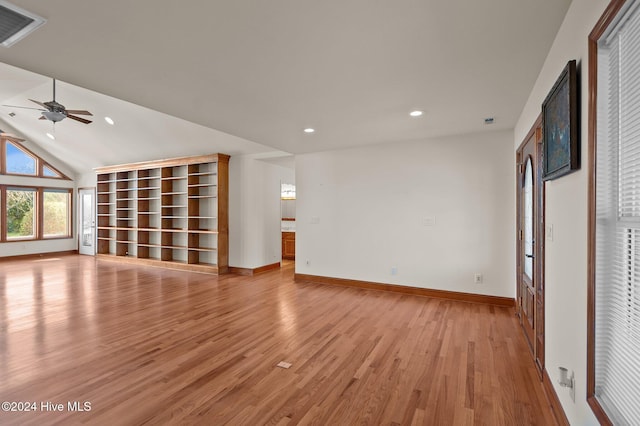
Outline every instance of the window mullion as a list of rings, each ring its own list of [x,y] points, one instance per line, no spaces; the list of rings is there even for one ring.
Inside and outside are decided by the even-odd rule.
[[[0,156],[0,174],[4,175],[5,173],[6,175],[6,152],[5,139],[1,138],[0,139],[0,151],[1,149]]]
[[[0,236],[0,242],[7,242],[7,213],[6,208],[7,210],[6,204],[7,200],[6,193],[6,186],[2,185],[0,187],[0,206],[2,209],[0,216],[0,227],[1,231]]]
[[[37,218],[37,228],[36,237],[38,240],[42,240],[44,236],[44,231],[43,233],[44,225],[44,205],[43,188],[38,188],[37,193],[37,208],[35,213]]]

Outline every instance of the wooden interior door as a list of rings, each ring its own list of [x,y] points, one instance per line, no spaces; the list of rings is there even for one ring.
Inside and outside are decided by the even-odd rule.
[[[543,246],[544,224],[543,186],[540,166],[542,133],[540,120],[538,120],[517,152],[518,173],[517,180],[517,211],[518,239],[517,250],[518,312],[521,324],[540,373],[544,370],[544,248]]]

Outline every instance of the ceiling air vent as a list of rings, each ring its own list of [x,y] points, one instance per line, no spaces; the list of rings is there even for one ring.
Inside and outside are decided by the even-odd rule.
[[[16,6],[4,0],[0,0],[0,44],[5,47],[9,47],[23,38],[46,22],[45,19]]]

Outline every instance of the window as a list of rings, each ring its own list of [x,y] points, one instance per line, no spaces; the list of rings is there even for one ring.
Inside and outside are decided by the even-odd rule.
[[[6,191],[6,196],[7,240],[24,239],[32,239],[35,237],[36,221],[35,223],[36,191],[33,189],[20,189],[8,188]]]
[[[43,177],[62,178],[62,175],[58,172],[49,166],[45,165],[43,165],[43,174],[42,172]]]
[[[33,176],[47,178],[70,180],[69,178],[36,155],[31,152],[19,143],[15,141],[11,141],[0,137],[0,174]]]
[[[531,158],[529,157],[526,162],[525,171],[525,178],[523,190],[524,204],[524,249],[525,253],[524,264],[524,273],[531,279],[533,279],[533,266],[534,240],[533,235],[534,221],[533,208],[534,210],[533,193],[533,168]]]
[[[70,180],[69,178],[23,146],[17,141],[0,137],[0,174],[22,176],[9,179],[10,185],[0,185],[0,233],[0,242],[4,242],[58,238],[71,238],[72,209],[71,200],[72,189],[63,188],[23,187],[20,181],[25,181],[30,186],[33,179],[24,178],[29,176],[42,178]]]
[[[640,424],[640,365],[637,358],[640,353],[640,65],[640,0],[620,1],[613,1],[590,35],[589,46],[590,64],[596,64],[590,71],[590,83],[592,96],[590,100],[590,152],[597,154],[594,161],[590,162],[589,299],[588,357],[588,401],[599,420],[616,424]]]
[[[284,200],[295,200],[296,198],[296,189],[294,184],[290,184],[282,183],[281,186],[281,199]]]
[[[0,199],[6,200],[2,211],[6,219],[6,228],[0,236],[0,242],[5,242],[29,240],[37,240],[53,238],[71,238],[71,217],[72,212],[71,199],[72,190],[61,188],[47,188],[6,186],[0,185]]]
[[[59,237],[70,236],[70,194],[68,190],[44,189],[43,192],[43,234],[44,238]]]
[[[11,174],[36,175],[36,159],[31,155],[20,148],[14,143],[7,141],[6,144],[6,173]]]

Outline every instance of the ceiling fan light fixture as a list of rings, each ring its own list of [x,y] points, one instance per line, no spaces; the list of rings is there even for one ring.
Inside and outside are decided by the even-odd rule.
[[[46,119],[51,121],[54,122],[58,122],[66,118],[66,114],[62,112],[56,111],[43,111],[42,114]]]
[[[41,108],[24,107],[20,106],[2,105],[14,108],[34,109],[41,112],[40,120],[48,120],[54,123],[61,121],[66,118],[86,124],[92,123],[92,121],[78,116],[81,115],[94,116],[91,112],[84,110],[66,109],[65,106],[55,101],[55,84],[56,80],[53,78],[53,100],[46,102],[42,102],[32,99],[28,100],[36,104]],[[0,21],[0,31],[2,30]]]
[[[107,123],[111,125],[114,125],[115,124],[113,119],[110,117],[107,116],[104,118]]]

